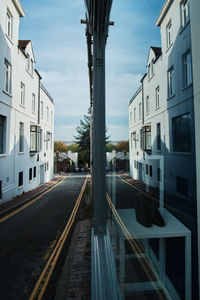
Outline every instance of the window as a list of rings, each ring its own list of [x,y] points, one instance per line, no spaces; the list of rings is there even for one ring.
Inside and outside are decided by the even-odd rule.
[[[27,68],[30,73],[30,56],[31,55],[27,54]]]
[[[151,126],[147,125],[145,127],[144,125],[140,131],[141,137],[140,142],[141,140],[141,149],[145,151],[147,151],[151,150]]]
[[[157,150],[160,151],[161,149],[161,125],[159,122],[157,125]]]
[[[146,115],[150,114],[150,103],[149,96],[147,96],[146,99]]]
[[[152,167],[153,166],[149,165],[149,176],[152,177]]]
[[[20,104],[23,106],[25,106],[25,86],[21,81],[21,85],[20,98]]]
[[[5,137],[6,129],[5,131],[6,125],[6,117],[5,117],[1,115],[0,116],[0,154],[6,153],[5,152]]]
[[[43,118],[44,113],[43,108],[43,101],[41,101],[40,106],[41,119],[42,118]]]
[[[41,130],[39,126],[31,125],[30,130],[30,152],[36,152],[40,151],[41,147]]]
[[[167,48],[169,48],[172,44],[172,25],[171,21],[170,21],[167,26],[166,28],[166,32],[167,44]]]
[[[148,78],[149,80],[151,76],[150,75],[150,64],[148,64],[148,72],[147,70],[148,74]]]
[[[19,125],[19,152],[24,152],[24,124],[20,122]]]
[[[47,105],[47,123],[49,120],[49,107]]]
[[[33,59],[31,59],[31,75],[33,75]]]
[[[32,168],[29,168],[29,181],[33,180],[32,179]]]
[[[183,56],[183,87],[185,87],[191,84],[192,82],[192,70],[191,53],[189,49]]]
[[[152,59],[151,64],[151,76],[155,75],[154,74],[154,59]]]
[[[170,96],[174,95],[175,92],[174,87],[174,70],[173,65],[168,71],[167,78],[168,76],[168,97],[172,97]]]
[[[159,85],[156,89],[156,93],[155,91],[156,97],[156,108],[159,108],[160,106],[160,88]]]
[[[5,75],[5,86],[4,88],[7,93],[11,94],[11,64],[5,59],[4,65]]]
[[[2,181],[0,179],[0,199],[2,199]]]
[[[46,169],[49,170],[49,162],[47,162],[47,164]]]
[[[53,126],[53,111],[51,111],[51,123]],[[132,122],[132,121],[131,120],[131,122]]]
[[[182,2],[181,5],[181,20],[183,28],[188,22],[189,20],[189,2],[190,1],[186,0]]]
[[[18,187],[24,186],[23,185],[23,172],[19,172],[18,181]]]
[[[7,11],[7,29],[6,33],[9,38],[12,39],[13,22],[13,18],[10,12],[9,11],[8,9]]]
[[[130,112],[130,120],[129,121],[131,127],[132,124],[132,112]]]
[[[157,168],[157,179],[159,183],[161,181],[160,178],[161,180],[160,175],[160,168]]]
[[[178,176],[176,176],[176,191],[181,194],[185,196],[188,196],[188,180],[185,178]]]
[[[35,113],[36,108],[35,95],[33,92],[32,97],[32,112]]]
[[[176,117],[172,119],[172,124],[173,144],[173,151],[178,152],[191,152],[191,139],[190,120],[190,113],[187,113],[180,116]]]
[[[134,108],[134,122],[136,122],[136,108]]]
[[[139,120],[141,120],[142,116],[142,106],[140,102],[139,104]]]
[[[147,176],[149,172],[148,171],[148,165],[146,163],[146,174]]]
[[[36,165],[33,170],[33,177],[36,178]]]

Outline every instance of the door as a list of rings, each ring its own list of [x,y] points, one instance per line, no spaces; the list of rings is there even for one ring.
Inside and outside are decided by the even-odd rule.
[[[44,182],[44,164],[42,165],[40,165],[40,184],[43,184]]]

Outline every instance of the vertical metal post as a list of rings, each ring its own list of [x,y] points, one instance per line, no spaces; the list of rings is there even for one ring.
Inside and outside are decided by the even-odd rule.
[[[94,234],[102,233],[106,233],[106,214],[107,210],[106,195],[106,174],[105,170],[106,166],[105,139],[105,42],[106,40],[104,31],[100,35],[100,32],[94,32],[93,47],[93,80],[94,78],[93,87],[93,188],[94,210]]]

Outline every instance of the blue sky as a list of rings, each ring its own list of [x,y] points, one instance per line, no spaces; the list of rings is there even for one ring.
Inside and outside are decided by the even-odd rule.
[[[20,27],[20,39],[31,39],[36,60],[36,67],[42,76],[42,81],[54,100],[55,106],[55,140],[69,141],[73,140],[73,134],[76,134],[76,128],[79,124],[79,122],[87,112],[89,107],[89,85],[87,63],[87,53],[85,33],[85,25],[80,24],[80,19],[84,19],[85,15],[85,11],[84,0],[55,0],[21,0],[26,16],[21,20]],[[113,0],[111,15],[111,21],[115,21],[115,25],[110,27],[106,50],[106,116],[108,133],[113,141],[128,139],[128,108],[129,100],[140,85],[140,79],[146,71],[145,67],[148,53],[150,46],[160,46],[160,28],[156,27],[155,23],[161,8],[165,0]]]

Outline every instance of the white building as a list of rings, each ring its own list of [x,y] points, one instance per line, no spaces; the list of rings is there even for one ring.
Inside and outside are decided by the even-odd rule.
[[[41,78],[35,67],[35,59],[31,41],[29,40],[23,41],[18,39],[19,19],[25,15],[19,0],[1,0],[0,23],[0,125],[0,198],[2,202],[6,201],[17,195],[30,190],[36,187],[40,184],[50,180],[53,176],[53,145],[54,119],[54,106],[52,98],[41,84]]]
[[[141,80],[141,86],[131,100],[129,107],[129,128],[130,150],[130,173],[132,177],[145,183],[147,191],[150,186],[159,191],[160,199],[163,198],[164,206],[192,232],[192,248],[193,264],[192,269],[193,273],[192,283],[193,299],[197,299],[198,292],[197,283],[198,279],[197,260],[197,209],[196,186],[195,143],[195,133],[199,136],[199,115],[194,124],[194,108],[196,113],[196,106],[199,106],[199,36],[196,41],[199,28],[199,9],[195,10],[196,14],[195,25],[192,20],[193,16],[190,12],[190,1],[192,6],[193,1],[186,0],[182,1],[176,0],[166,0],[159,15],[156,25],[160,26],[161,38],[161,47],[150,47],[146,68],[147,72]],[[181,276],[178,269],[173,275],[174,285],[179,295],[183,298],[183,290],[176,278]],[[181,244],[176,248],[174,245],[174,254],[179,252],[180,266],[184,255]],[[170,248],[174,244],[169,242],[167,249],[168,259],[168,268],[173,267],[173,262],[170,256]],[[195,96],[198,100],[194,107],[193,88]],[[195,71],[192,67],[192,55],[195,63]],[[193,36],[193,46],[190,41]],[[197,162],[200,157],[197,153]]]

